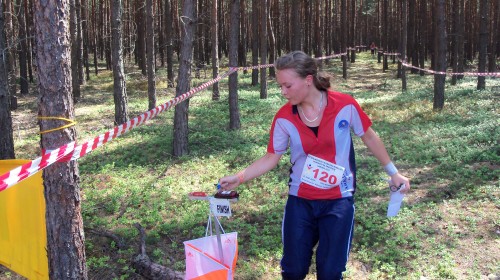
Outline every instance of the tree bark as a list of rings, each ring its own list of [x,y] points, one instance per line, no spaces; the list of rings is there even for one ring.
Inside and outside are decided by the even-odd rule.
[[[112,31],[112,63],[113,67],[114,89],[115,120],[115,125],[119,125],[125,123],[129,120],[128,111],[128,103],[126,89],[126,85],[123,62],[123,42],[122,44],[123,35],[122,16],[123,18],[122,0],[113,0],[112,5],[111,25]]]
[[[82,62],[85,69],[85,78],[87,81],[90,80],[90,76],[89,57],[88,52],[89,54],[89,28],[90,26],[87,22],[89,18],[88,7],[88,0],[82,0],[82,27],[83,39],[82,37],[83,57]]]
[[[84,233],[81,212],[81,201],[79,183],[78,166],[76,161],[54,163],[43,170],[44,189],[46,204],[47,249],[50,279],[87,279],[87,271],[85,263]],[[44,71],[38,71],[39,109],[39,116],[60,116],[70,119],[74,119],[74,112],[72,92],[70,55],[71,43],[69,36],[70,5],[69,0],[61,0],[57,2],[35,1],[34,12],[37,58],[37,66]],[[45,150],[52,150],[76,140],[76,131],[74,127],[70,127],[41,135],[41,147]],[[54,128],[60,125],[61,121],[41,121],[40,126],[41,131]]]
[[[259,57],[259,37],[260,39],[259,32],[259,15],[258,0],[252,0],[252,62],[253,66],[258,65]],[[252,81],[251,85],[254,86],[258,84],[259,70],[257,69],[252,69]]]
[[[407,37],[407,0],[402,0],[402,8],[401,15],[402,29],[400,48],[400,61],[398,62],[401,70],[400,77],[401,75],[402,85],[402,90],[405,91],[407,90],[406,70],[406,66],[402,65],[401,60],[406,61],[406,57]]]
[[[8,70],[6,66],[9,64],[8,58],[9,60],[8,52],[0,52],[0,123],[0,159],[15,159],[13,136],[12,121],[10,106],[10,98],[8,80]],[[4,30],[5,26],[3,5],[0,4],[0,49],[3,50],[6,48],[6,40]]]
[[[71,51],[71,70],[73,97],[74,103],[78,102],[81,97],[80,84],[79,73],[78,60],[78,56],[79,46],[77,40],[77,28],[76,5],[76,0],[70,0],[70,29]]]
[[[167,73],[168,87],[174,87],[173,61],[173,36],[172,27],[174,26],[172,18],[172,0],[165,0],[165,15],[166,45],[167,43],[166,50]]]
[[[489,37],[488,28],[488,0],[480,0],[479,3],[480,7],[479,8],[479,47],[478,68],[478,72],[482,73],[486,72],[487,63],[488,41]],[[478,90],[484,90],[486,86],[485,76],[478,76],[477,87]]]
[[[15,63],[16,55],[15,57],[16,44],[15,39],[16,40],[14,33],[13,17],[12,17],[15,13],[12,7],[12,0],[5,0],[5,20],[4,27],[6,39],[6,45],[8,57],[8,64],[6,64],[6,68],[8,73],[8,80],[9,90],[10,96],[15,96],[17,92],[16,72]]]
[[[261,0],[261,4],[260,7],[261,11],[260,24],[260,64],[263,65],[267,63],[267,23],[268,9],[267,4],[268,0]],[[260,88],[260,99],[267,99],[267,68],[260,68],[260,81],[261,79]]]
[[[155,108],[157,103],[156,92],[156,81],[155,68],[155,57],[154,34],[154,25],[153,4],[153,0],[146,0],[146,12],[147,20],[146,24],[147,36],[147,45],[146,43],[147,51],[147,65],[148,87],[148,109],[150,110]]]
[[[291,5],[291,22],[292,20],[291,34],[293,34],[292,39],[291,49],[292,51],[297,50],[301,50],[301,44],[302,34],[300,24],[301,23],[300,16],[299,7],[300,9],[300,0],[292,0]]]
[[[27,59],[28,47],[27,49],[28,42],[26,26],[25,9],[25,4],[18,0],[17,6],[18,8],[17,13],[19,35],[18,38],[19,43],[18,52],[19,65],[20,77],[20,91],[21,95],[27,95],[29,92],[28,74],[27,63]]]
[[[193,0],[183,0],[183,14],[180,21],[183,23],[182,36],[178,82],[176,89],[176,96],[179,96],[189,91],[191,78],[191,70],[193,50],[193,45],[194,25],[196,21],[194,13],[194,5]],[[182,102],[175,106],[174,121],[173,155],[177,157],[188,154],[188,119],[189,99]]]
[[[219,74],[219,68],[218,45],[218,24],[217,9],[218,5],[217,4],[217,0],[212,0],[211,19],[211,34],[212,54],[211,52],[212,58],[212,78],[215,79]],[[214,83],[212,89],[212,100],[219,100],[220,98],[219,87],[219,83]]]
[[[142,0],[136,0],[136,15],[137,35],[135,52],[137,64],[141,70],[143,75],[145,76],[147,75],[146,64],[145,35],[145,31],[144,14],[145,8]]]
[[[239,14],[240,6],[240,0],[231,0],[230,5],[230,15],[231,23],[230,21],[229,48],[229,67],[237,67],[238,61],[238,45],[239,23],[240,18]],[[229,100],[230,122],[230,129],[235,130],[240,128],[240,117],[238,103],[238,74],[236,70],[229,77]]]
[[[489,54],[488,72],[495,72],[497,67],[496,68],[496,64],[497,50],[500,45],[499,41],[500,39],[498,29],[499,31],[500,25],[500,5],[499,1],[493,1],[493,9],[492,13],[493,17],[491,21],[491,41]]]
[[[436,24],[435,31],[435,50],[434,59],[435,71],[446,72],[446,43],[447,45],[446,36],[446,28],[445,5],[445,0],[436,0],[434,11],[434,20]],[[445,95],[444,91],[445,85],[445,81],[446,75],[440,74],[434,74],[434,93],[433,110],[440,110],[444,108]]]

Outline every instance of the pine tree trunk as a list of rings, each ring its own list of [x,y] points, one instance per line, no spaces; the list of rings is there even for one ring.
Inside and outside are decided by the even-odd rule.
[[[83,60],[82,62],[85,69],[85,78],[87,81],[90,80],[89,54],[89,27],[90,27],[87,21],[89,19],[88,6],[88,0],[82,0],[83,11],[82,14],[82,26],[83,40],[82,44],[83,50]]]
[[[85,261],[84,235],[81,211],[81,200],[79,184],[78,166],[76,161],[54,163],[43,171],[46,207],[47,249],[50,279],[87,279],[87,271]],[[39,116],[60,116],[70,119],[74,119],[74,112],[72,92],[70,54],[71,44],[69,35],[70,5],[69,0],[61,0],[56,2],[35,1],[34,11],[37,57],[37,66],[44,71],[38,71],[39,99]],[[41,149],[50,150],[55,149],[76,140],[76,131],[74,127],[70,127],[41,135]],[[42,121],[39,126],[42,131],[60,126],[61,121]]]
[[[112,35],[112,62],[114,82],[114,94],[115,116],[115,125],[119,125],[125,123],[129,120],[128,113],[128,103],[126,89],[126,85],[123,62],[123,45],[122,41],[123,35],[122,16],[123,18],[122,7],[122,0],[113,0],[112,3],[111,25]]]
[[[259,31],[259,15],[258,0],[252,0],[252,65],[258,65],[259,51],[259,38],[260,40]],[[253,69],[252,72],[252,81],[251,85],[254,86],[258,84],[259,73],[259,69]]]
[[[173,61],[173,36],[172,27],[174,26],[172,18],[172,0],[165,0],[165,15],[166,45],[167,43],[166,50],[167,72],[168,87],[174,87]]]
[[[453,72],[458,73],[458,64],[460,59],[463,59],[459,57],[460,36],[463,36],[459,32],[460,17],[459,0],[453,0],[453,5],[455,8],[452,12],[453,18],[452,31],[451,31],[453,35],[452,40],[452,44],[451,55],[452,61],[451,61]],[[451,81],[451,85],[456,85],[457,81],[457,75],[453,75]]]
[[[78,56],[79,46],[77,40],[77,28],[76,7],[75,0],[70,0],[70,31],[71,53],[71,68],[72,86],[73,92],[72,92],[74,103],[78,102],[81,97],[80,84],[79,73],[78,60]]]
[[[147,39],[147,65],[148,87],[148,110],[155,109],[157,101],[156,94],[156,90],[155,59],[154,34],[154,25],[153,4],[153,0],[146,0],[146,13],[147,19],[146,24],[147,36],[146,41]]]
[[[7,47],[8,51],[6,52],[8,55],[7,60],[9,62],[6,67],[8,74],[8,78],[9,92],[10,96],[15,96],[17,92],[16,72],[15,63],[16,56],[15,55],[16,45],[14,32],[13,17],[15,13],[12,7],[12,0],[5,0],[5,20],[4,27]]]
[[[489,35],[488,30],[488,0],[480,0],[479,3],[480,7],[479,8],[479,47],[478,68],[478,72],[482,73],[486,72],[487,60],[487,52]],[[477,89],[481,90],[485,89],[486,83],[485,76],[478,76]]]
[[[402,0],[402,5],[401,18],[402,26],[400,50],[400,59],[399,63],[401,71],[400,75],[402,80],[402,90],[405,91],[407,90],[406,70],[406,66],[402,65],[401,60],[406,61],[406,57],[407,37],[407,18],[408,13],[407,8],[407,1],[409,0]]]
[[[267,64],[267,26],[268,8],[267,6],[268,0],[261,0],[261,4],[260,6],[261,12],[260,23],[259,21],[260,27],[260,50],[259,48],[260,56],[260,64],[262,65]],[[267,99],[267,68],[260,68],[260,99]]]
[[[240,6],[240,0],[230,0],[230,17],[229,46],[229,67],[237,67],[238,61],[238,44],[239,22],[240,18],[239,14]],[[238,72],[233,72],[229,77],[229,99],[230,121],[230,129],[235,130],[240,128],[240,118],[238,102]],[[262,19],[265,21],[265,18]]]
[[[8,80],[8,70],[6,66],[9,64],[8,58],[8,52],[0,52],[0,61],[4,62],[0,64],[0,159],[13,159],[15,158],[13,137],[12,120],[10,108],[10,98]],[[0,49],[3,50],[6,48],[6,41],[4,35],[4,30],[5,26],[3,5],[0,5]]]
[[[212,49],[211,53],[212,57],[212,78],[215,79],[219,74],[219,68],[218,45],[218,24],[217,9],[218,5],[217,4],[217,0],[212,0],[211,17],[211,44]],[[219,87],[219,83],[214,83],[212,90],[212,100],[220,100]]]
[[[435,52],[434,59],[435,71],[446,72],[446,43],[447,45],[446,36],[446,28],[445,5],[445,0],[436,0],[434,11],[434,19],[436,24],[435,31]],[[445,81],[446,75],[438,74],[434,74],[434,95],[433,110],[440,110],[444,108],[445,95],[444,91],[445,87]]]
[[[176,96],[179,96],[189,91],[191,78],[191,71],[193,47],[193,43],[194,29],[193,25],[197,23],[194,14],[194,5],[193,0],[184,0],[182,9],[183,13],[182,17],[183,19],[182,24],[183,22],[181,37],[181,48],[178,81],[176,89]],[[177,157],[188,154],[188,120],[189,98],[176,106],[174,116],[174,130],[173,155]]]
[[[27,95],[29,92],[28,78],[27,59],[27,51],[28,53],[27,44],[28,41],[26,29],[25,10],[24,12],[25,5],[20,0],[17,4],[18,9],[17,13],[19,35],[18,36],[19,45],[18,50],[19,67],[20,75],[20,91],[21,95]]]
[[[301,0],[292,0],[291,3],[291,21],[292,25],[290,33],[293,34],[292,39],[291,49],[292,51],[297,50],[301,50],[301,44],[302,34],[300,24],[301,23],[300,16],[300,4]]]

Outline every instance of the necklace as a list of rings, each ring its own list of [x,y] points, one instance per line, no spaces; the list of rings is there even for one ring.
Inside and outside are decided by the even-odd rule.
[[[318,112],[315,118],[311,120],[308,118],[307,117],[301,107],[302,106],[298,106],[298,108],[304,117],[307,122],[311,123],[317,120],[320,116],[321,110],[323,103],[323,93],[321,93],[321,96],[319,108]]]

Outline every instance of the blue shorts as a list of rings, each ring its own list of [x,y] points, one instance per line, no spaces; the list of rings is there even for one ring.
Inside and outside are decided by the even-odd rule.
[[[309,200],[289,195],[285,208],[282,228],[283,256],[281,261],[282,275],[283,279],[304,279],[308,274],[314,247],[317,243],[316,256],[317,280],[326,279],[330,280],[337,279],[342,279],[342,272],[346,270],[346,265],[352,240],[355,210],[353,196],[334,200]]]

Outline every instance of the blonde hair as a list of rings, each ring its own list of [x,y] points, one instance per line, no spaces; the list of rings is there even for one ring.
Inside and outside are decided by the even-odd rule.
[[[305,78],[310,74],[313,78],[313,84],[318,90],[322,90],[327,91],[330,87],[330,76],[323,72],[318,72],[318,68],[316,60],[308,55],[301,51],[294,51],[280,57],[275,61],[274,65],[277,70],[293,69],[300,77]]]

